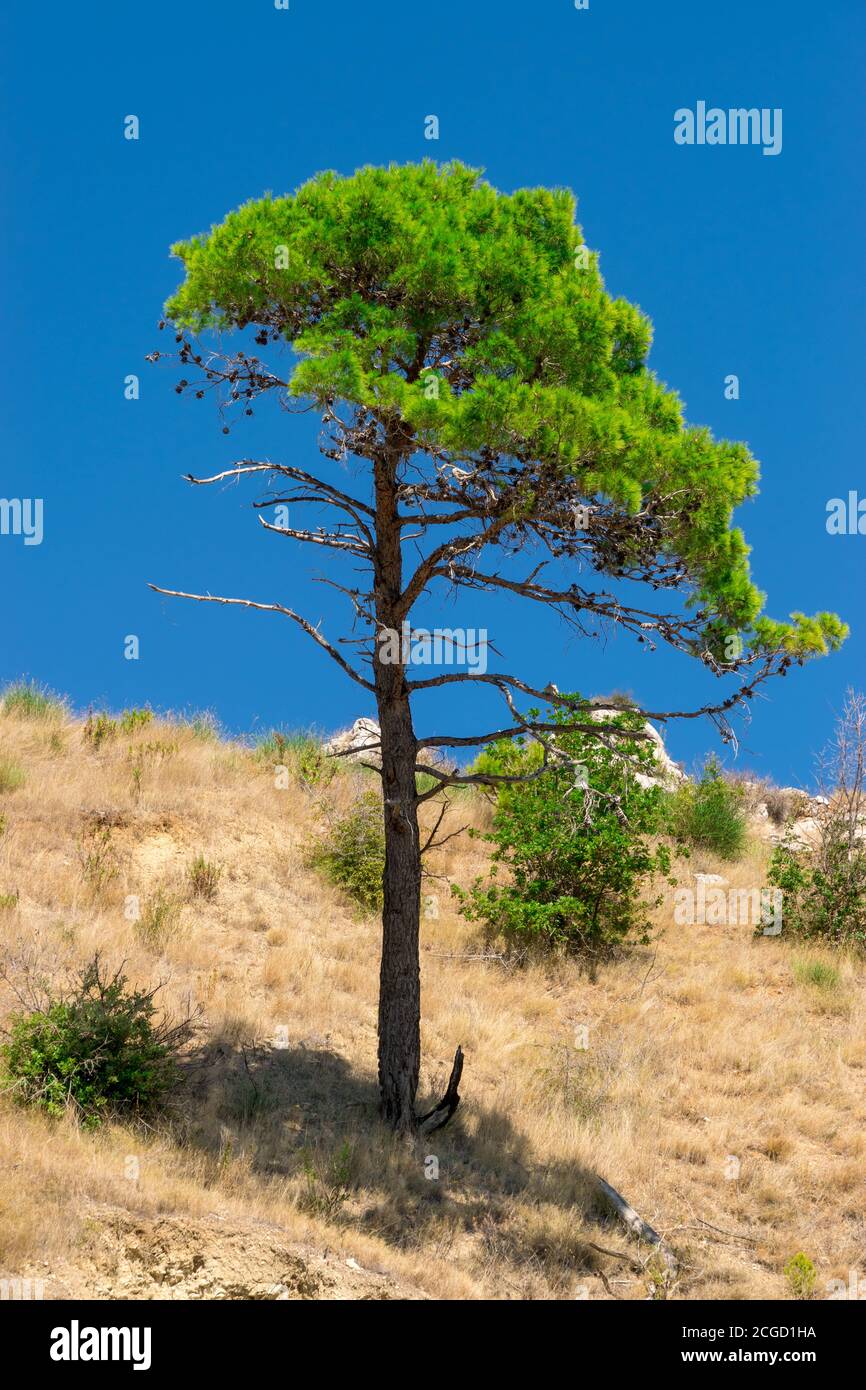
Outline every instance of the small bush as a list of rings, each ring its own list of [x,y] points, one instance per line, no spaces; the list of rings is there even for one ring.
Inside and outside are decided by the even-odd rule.
[[[723,777],[721,766],[715,757],[710,757],[705,764],[701,778],[698,782],[685,783],[668,797],[668,828],[675,838],[687,845],[713,852],[725,860],[735,860],[741,857],[746,846],[747,824],[742,786]]]
[[[800,984],[814,987],[823,991],[830,991],[835,989],[839,986],[841,977],[839,971],[832,965],[817,958],[802,958],[793,962],[793,972],[795,980]]]
[[[768,882],[782,890],[784,897],[784,930],[791,936],[823,940],[832,945],[866,945],[866,847],[862,840],[850,845],[844,826],[835,826],[832,812],[825,817],[820,847],[811,854],[788,840],[775,847],[768,871]]]
[[[191,896],[211,900],[216,896],[221,869],[218,865],[206,860],[203,855],[198,855],[194,860],[188,871],[188,879]]]
[[[8,758],[0,757],[0,793],[7,793],[15,790],[22,786],[26,780],[26,775],[20,765]]]
[[[159,950],[179,930],[181,914],[181,905],[177,897],[161,888],[147,902],[141,916],[136,925],[139,935],[146,946],[154,950]]]
[[[354,1166],[354,1151],[350,1143],[346,1140],[333,1155],[323,1158],[303,1149],[301,1154],[305,1184],[299,1205],[304,1210],[327,1221],[333,1221],[339,1216],[341,1209],[349,1196]]]
[[[212,742],[220,739],[223,730],[216,715],[211,711],[192,711],[182,715],[178,721],[181,727],[190,731],[195,738],[205,742]]]
[[[817,1271],[815,1265],[804,1253],[800,1252],[787,1261],[783,1271],[795,1298],[806,1299],[810,1298],[814,1290],[817,1279]]]
[[[382,803],[378,795],[372,791],[364,794],[348,814],[332,818],[324,838],[311,855],[310,863],[341,888],[365,911],[381,910],[383,899],[382,879],[384,868],[385,848]]]
[[[499,786],[491,832],[482,837],[494,846],[490,876],[477,879],[470,889],[454,888],[463,916],[481,923],[487,940],[499,939],[516,952],[559,949],[594,960],[613,953],[627,937],[649,940],[649,909],[661,900],[645,901],[642,893],[656,875],[670,872],[669,850],[649,839],[658,830],[662,793],[657,786],[642,787],[630,769],[650,775],[657,769],[653,747],[647,741],[624,737],[642,730],[644,721],[625,708],[600,728],[606,742],[579,732],[558,732],[551,741],[557,755],[543,774],[539,746],[519,738],[494,744],[476,760],[473,770],[499,776],[530,776],[532,780]],[[570,718],[566,710],[556,707],[544,721],[565,725]],[[616,748],[610,747],[616,729],[622,730]]]
[[[18,681],[8,686],[2,693],[2,714],[15,717],[44,720],[50,720],[64,717],[66,713],[65,703],[62,699],[46,688],[33,681]]]
[[[330,783],[336,772],[336,761],[327,755],[320,740],[314,734],[303,731],[285,731],[273,729],[257,743],[253,754],[257,760],[267,762],[275,766],[284,766],[300,782],[309,786],[324,786]]]
[[[104,712],[94,714],[91,710],[83,728],[83,736],[85,741],[91,744],[93,748],[97,749],[117,735],[119,723]]]
[[[866,840],[863,833],[866,816],[866,697],[849,688],[836,723],[834,739],[819,757],[819,783],[824,794],[815,815],[817,833],[808,845],[795,839],[792,830],[774,851],[768,873],[769,881],[783,891],[785,930],[795,937],[818,939],[835,946],[866,946]]]
[[[132,708],[123,711],[119,720],[120,729],[124,734],[129,735],[134,733],[139,729],[150,724],[153,719],[153,712],[148,708]]]
[[[776,826],[781,828],[798,817],[806,815],[809,799],[806,793],[794,789],[780,788],[768,785],[764,798],[769,818]]]
[[[35,1105],[56,1117],[71,1106],[88,1129],[96,1126],[104,1116],[151,1112],[163,1104],[179,1080],[178,1052],[193,1032],[191,1017],[177,1023],[155,1019],[154,997],[158,990],[129,990],[121,970],[109,975],[97,955],[78,977],[70,993],[46,1000],[42,1009],[13,1016],[6,1043],[0,1049],[8,1083],[19,1101]]]
[[[0,893],[0,910],[7,911],[13,910],[18,907],[19,897],[19,892],[16,890],[10,893]]]
[[[119,858],[113,843],[111,826],[95,824],[89,827],[78,843],[79,860],[83,876],[95,897],[100,897],[119,873]]]

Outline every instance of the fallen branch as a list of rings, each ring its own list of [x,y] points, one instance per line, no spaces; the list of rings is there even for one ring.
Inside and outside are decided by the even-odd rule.
[[[673,1273],[677,1272],[678,1262],[672,1250],[665,1243],[656,1231],[626,1202],[624,1198],[603,1179],[597,1178],[600,1191],[629,1230],[637,1237],[655,1246],[668,1269]]]

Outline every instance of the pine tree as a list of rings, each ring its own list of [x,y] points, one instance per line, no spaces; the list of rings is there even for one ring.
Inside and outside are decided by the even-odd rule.
[[[174,246],[186,276],[165,310],[176,328],[183,390],[219,392],[225,406],[247,410],[267,392],[316,408],[324,423],[326,460],[360,459],[367,471],[361,497],[344,490],[337,467],[314,471],[247,458],[201,483],[259,473],[272,487],[255,505],[267,530],[363,564],[369,587],[343,585],[355,620],[369,636],[355,660],[287,604],[198,594],[185,597],[250,605],[283,614],[301,626],[377,703],[384,805],[386,848],[379,1016],[379,1079],[383,1117],[399,1132],[413,1133],[420,1060],[419,906],[421,867],[418,804],[458,783],[501,784],[508,774],[455,772],[418,751],[484,745],[522,732],[548,751],[557,726],[520,713],[520,700],[557,699],[554,687],[481,668],[414,677],[410,665],[391,659],[394,639],[421,596],[446,586],[504,594],[552,608],[578,633],[591,635],[605,626],[627,631],[641,644],[667,644],[736,683],[702,710],[728,734],[727,713],[768,677],[840,645],[846,629],[832,613],[777,623],[762,615],[763,597],[750,580],[747,545],[731,513],[757,490],[757,465],[746,446],[685,425],[680,401],[647,368],[651,324],[638,308],[606,293],[595,256],[584,244],[569,191],[538,188],[500,195],[473,168],[429,163],[317,175],[294,195],[249,201],[210,232]],[[468,736],[416,736],[411,707],[415,692],[457,682],[484,684],[502,697],[509,711],[502,727]],[[289,503],[324,507],[336,519],[330,528],[304,529],[266,519],[271,508]],[[573,729],[613,742],[642,736],[591,720],[586,706],[560,697]],[[248,330],[256,343],[228,354],[198,340],[212,331]],[[295,355],[281,372],[262,359],[287,344]],[[431,1124],[449,1116],[456,1103],[456,1084]],[[623,593],[584,582],[592,575],[623,588]],[[662,720],[695,711],[640,711]],[[417,773],[433,777],[433,789],[418,792]],[[646,600],[633,603],[634,583],[645,585]]]

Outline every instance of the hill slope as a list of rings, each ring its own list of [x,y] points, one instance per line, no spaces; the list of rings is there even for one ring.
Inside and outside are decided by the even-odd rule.
[[[0,765],[20,771],[1,782],[0,891],[0,1004],[6,1016],[33,974],[56,980],[100,951],[139,985],[165,980],[160,996],[171,1013],[190,999],[203,1013],[175,1114],[157,1129],[109,1124],[93,1135],[0,1101],[0,1276],[43,1278],[46,1292],[90,1297],[501,1298],[791,1297],[783,1265],[801,1249],[817,1265],[819,1297],[827,1280],[863,1267],[864,1068],[866,1061],[863,964],[834,955],[839,980],[823,989],[795,978],[796,954],[784,939],[754,938],[751,925],[675,927],[670,902],[657,915],[661,939],[588,976],[569,963],[515,968],[478,946],[451,904],[448,880],[468,883],[484,864],[484,844],[460,835],[433,855],[423,936],[424,1098],[441,1090],[457,1043],[465,1048],[464,1104],[453,1124],[411,1154],[380,1129],[374,1113],[378,928],[308,867],[309,847],[329,815],[375,784],[364,771],[343,771],[326,788],[276,787],[273,766],[242,747],[167,721],[92,746],[79,721],[0,716]],[[613,1184],[679,1253],[680,1275],[665,1289],[650,1249],[638,1246],[599,1204],[594,1174]],[[213,900],[191,897],[187,870],[199,853],[221,869]],[[443,829],[485,823],[485,803],[460,796]],[[730,881],[760,884],[767,848],[757,843]],[[720,868],[697,856],[680,874]]]

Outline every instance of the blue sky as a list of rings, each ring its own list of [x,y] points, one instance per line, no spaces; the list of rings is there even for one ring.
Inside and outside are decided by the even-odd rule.
[[[588,245],[599,250],[608,290],[637,302],[656,326],[651,365],[685,400],[689,420],[748,443],[763,465],[762,494],[737,516],[754,548],[753,569],[773,615],[832,608],[852,625],[844,651],[770,685],[741,734],[740,764],[785,782],[806,782],[847,684],[863,686],[866,536],[828,536],[825,525],[828,499],[866,493],[864,364],[866,201],[864,193],[866,13],[861,0],[733,0],[724,6],[596,0],[579,12],[570,0],[405,3],[295,0],[282,12],[267,0],[185,5],[16,7],[2,18],[2,232],[4,432],[0,497],[44,498],[44,541],[28,548],[20,536],[0,536],[0,680],[28,674],[68,694],[76,705],[211,708],[229,729],[342,724],[371,709],[359,691],[285,619],[157,598],[146,583],[287,602],[322,623],[328,635],[344,629],[340,604],[312,575],[339,572],[259,529],[248,507],[254,488],[189,489],[180,474],[216,472],[244,452],[316,466],[315,434],[304,422],[267,410],[225,438],[212,406],[174,395],[174,375],[142,361],[162,341],[155,324],[181,270],[167,249],[263,191],[289,192],[319,170],[434,157],[477,163],[500,190],[545,183],[573,188]],[[715,694],[705,674],[666,654],[644,655],[622,636],[602,647],[575,640],[529,605],[500,607],[485,599],[483,612],[461,605],[462,621],[486,625],[511,670],[589,694],[627,687],[648,707],[680,708]],[[752,146],[678,146],[673,139],[675,110],[697,104],[783,109],[783,149],[775,158]],[[496,725],[499,708],[454,694],[418,707],[418,733],[467,732]],[[672,754],[690,766],[718,741],[709,724],[688,722],[667,729]],[[124,400],[126,374],[141,375],[140,400]],[[125,635],[140,637],[140,660],[124,660]],[[140,117],[140,140],[123,139],[126,115]],[[440,140],[424,139],[426,115],[439,116]],[[725,400],[725,376],[739,376],[740,400]],[[451,625],[456,613],[446,605],[424,616]]]

